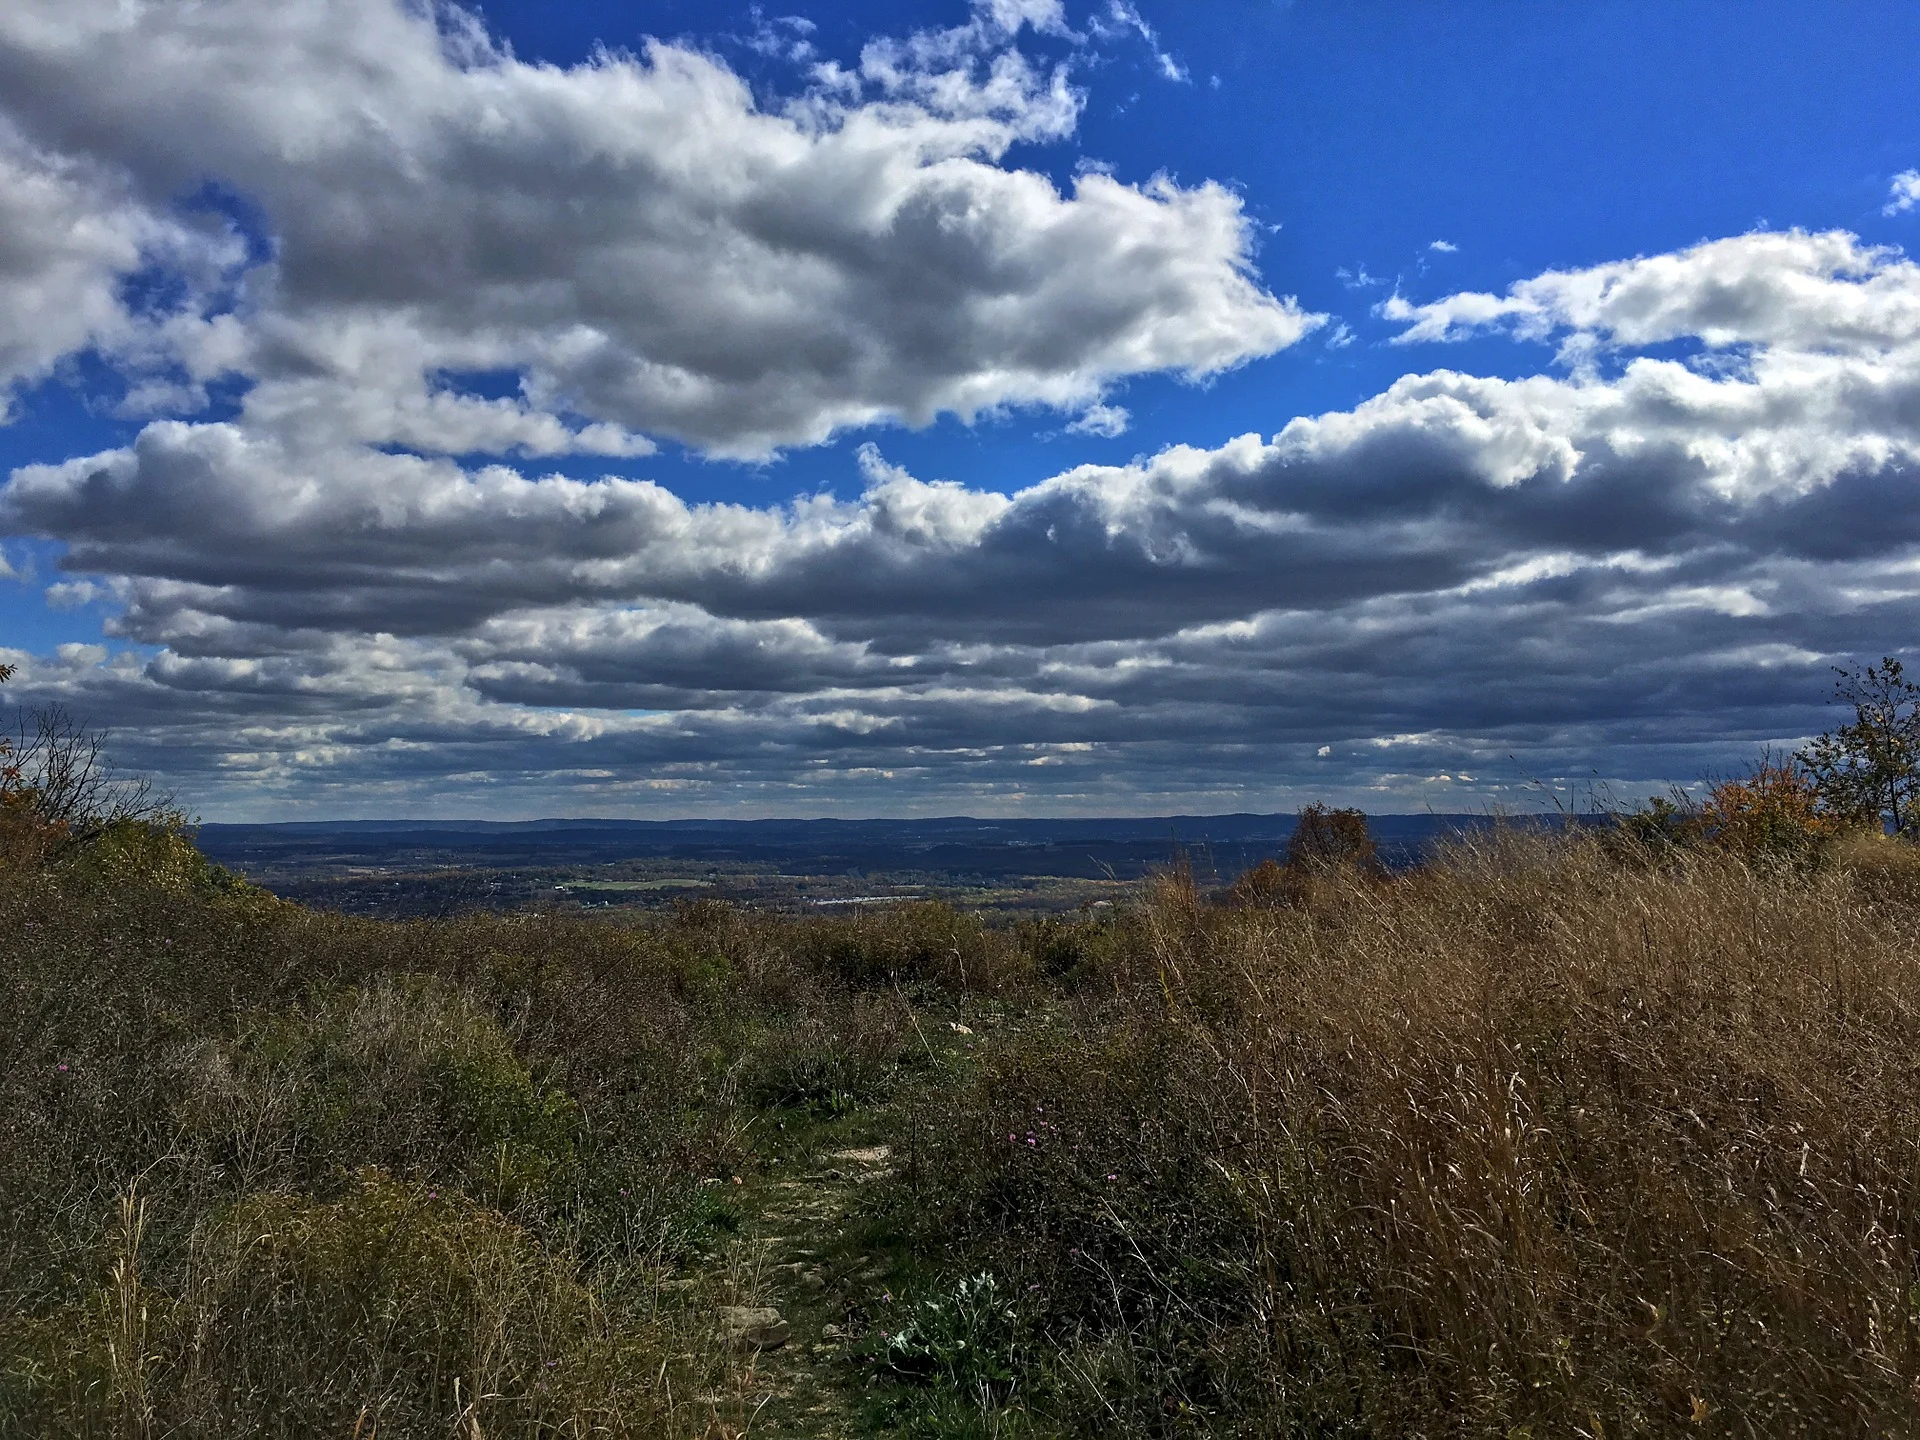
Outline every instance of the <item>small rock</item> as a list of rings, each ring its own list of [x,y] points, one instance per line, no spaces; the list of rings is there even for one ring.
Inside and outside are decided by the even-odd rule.
[[[724,1306],[718,1311],[723,1331],[734,1348],[745,1351],[777,1348],[787,1342],[791,1334],[790,1325],[772,1307]]]
[[[826,1273],[822,1267],[806,1259],[780,1264],[773,1267],[771,1273],[777,1276],[785,1276],[815,1289],[824,1289],[827,1282]]]
[[[949,1029],[954,1033],[965,1036],[971,1036],[975,1032],[968,1026],[958,1022],[949,1022]]]
[[[883,1165],[889,1161],[892,1153],[890,1147],[884,1144],[865,1148],[850,1149],[832,1152],[830,1158],[839,1161],[868,1166]]]

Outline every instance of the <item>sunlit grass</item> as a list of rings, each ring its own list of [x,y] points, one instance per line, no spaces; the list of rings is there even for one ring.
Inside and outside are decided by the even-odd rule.
[[[698,1435],[751,1426],[762,1375],[715,1337],[720,1297],[773,1293],[750,1269],[754,1203],[824,1145],[888,1143],[893,1179],[860,1184],[834,1232],[805,1237],[829,1272],[842,1350],[814,1361],[874,1433],[930,1435],[1893,1435],[1920,1431],[1920,1281],[1912,1248],[1920,1186],[1920,863],[1907,845],[1857,836],[1783,858],[1655,847],[1617,836],[1491,833],[1397,879],[1334,863],[1274,871],[1217,897],[1170,873],[1113,908],[1002,925],[934,903],[794,918],[739,911],[705,898],[619,924],[548,914],[386,924],[304,911],[220,874],[175,834],[132,828],[53,866],[29,851],[0,870],[0,1435]]]

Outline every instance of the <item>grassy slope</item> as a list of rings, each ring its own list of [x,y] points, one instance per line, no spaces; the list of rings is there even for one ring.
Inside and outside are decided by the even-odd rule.
[[[1493,838],[1409,879],[1303,878],[1253,904],[1209,904],[1172,876],[1117,913],[996,930],[938,905],[827,919],[760,918],[704,902],[637,926],[547,916],[388,924],[311,913],[226,879],[175,838],[126,833],[64,868],[0,870],[0,1435],[1350,1434],[1908,1434],[1920,1429],[1914,1230],[1920,1198],[1920,880],[1905,849],[1861,846],[1814,871],[1754,871],[1712,854],[1656,866],[1592,840]],[[795,1338],[764,1354],[728,1346],[720,1306],[775,1303]]]

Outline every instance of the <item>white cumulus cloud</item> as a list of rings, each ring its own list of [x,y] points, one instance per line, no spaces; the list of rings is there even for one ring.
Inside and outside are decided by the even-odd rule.
[[[1888,202],[1884,205],[1883,213],[1890,216],[1912,210],[1920,201],[1920,170],[1910,170],[1897,174],[1891,182]]]
[[[1128,184],[1089,170],[1064,194],[1046,176],[1002,163],[1010,145],[1069,135],[1081,104],[1065,70],[1028,59],[1021,35],[1063,25],[1056,4],[983,2],[965,26],[870,43],[855,71],[819,67],[813,87],[769,106],[714,55],[663,41],[568,68],[518,61],[464,11],[383,0],[207,0],[191,6],[118,4],[118,0],[21,0],[0,10],[0,113],[19,135],[0,154],[0,378],[38,375],[63,353],[111,341],[132,323],[116,287],[187,234],[182,210],[212,182],[263,230],[252,256],[227,255],[218,282],[174,295],[169,328],[145,324],[142,405],[178,408],[221,373],[255,381],[246,405],[264,421],[439,452],[638,454],[664,436],[720,456],[760,457],[855,427],[1032,405],[1082,411],[1116,378],[1155,370],[1203,377],[1290,345],[1319,321],[1259,283],[1239,198],[1220,185]],[[477,371],[508,377],[507,398],[468,394],[460,378]]]
[[[1762,344],[1804,351],[1843,349],[1870,351],[1911,338],[1920,319],[1920,292],[1913,263],[1844,232],[1793,231],[1755,233],[1709,242],[1680,251],[1568,271],[1553,271],[1515,284],[1503,295],[1469,291],[1417,306],[1396,295],[1379,306],[1382,316],[1408,326],[1397,338],[1401,343],[1454,340],[1496,327],[1536,340],[1564,331],[1606,345],[1637,348],[1689,337],[1715,347]]]
[[[1114,438],[1126,433],[1131,421],[1130,413],[1123,407],[1104,404],[1096,404],[1088,407],[1086,411],[1066,427],[1069,433],[1084,434],[1106,438]]]
[[[1032,745],[1070,745],[1189,797],[1246,784],[1245,747],[1330,747],[1328,775],[1358,777],[1383,743],[1407,776],[1480,774],[1519,752],[1578,768],[1611,754],[1615,773],[1686,775],[1721,756],[1728,734],[1802,734],[1780,696],[1816,701],[1828,658],[1902,645],[1920,616],[1920,309],[1920,269],[1844,236],[1786,232],[1525,284],[1529,327],[1583,326],[1612,346],[1643,336],[1747,345],[1738,367],[1634,355],[1619,373],[1490,378],[1443,370],[1406,376],[1366,402],[1208,448],[1177,446],[1123,465],[1083,465],[1008,494],[914,476],[869,445],[859,455],[861,494],[766,505],[693,504],[644,479],[577,480],[374,449],[235,422],[155,421],[127,448],[17,471],[0,501],[4,529],[63,541],[67,567],[121,609],[114,629],[155,656],[31,661],[20,690],[68,699],[223,775],[239,764],[315,795],[313,774],[416,787],[452,770],[495,769],[537,790],[555,745],[598,769],[683,766],[730,791],[798,783],[818,766],[913,775],[926,787],[1015,785]],[[422,739],[402,760],[380,745],[397,728]],[[1458,316],[1472,307],[1452,296],[1425,312]],[[1739,277],[1731,296],[1700,274]]]

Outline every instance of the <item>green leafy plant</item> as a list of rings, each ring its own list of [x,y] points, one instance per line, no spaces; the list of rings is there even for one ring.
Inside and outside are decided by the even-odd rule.
[[[1021,1318],[993,1275],[985,1272],[959,1279],[942,1295],[917,1301],[908,1308],[903,1322],[880,1337],[876,1356],[891,1375],[915,1381],[938,1381],[974,1394],[984,1389],[1003,1393],[1016,1383],[1021,1357]]]

